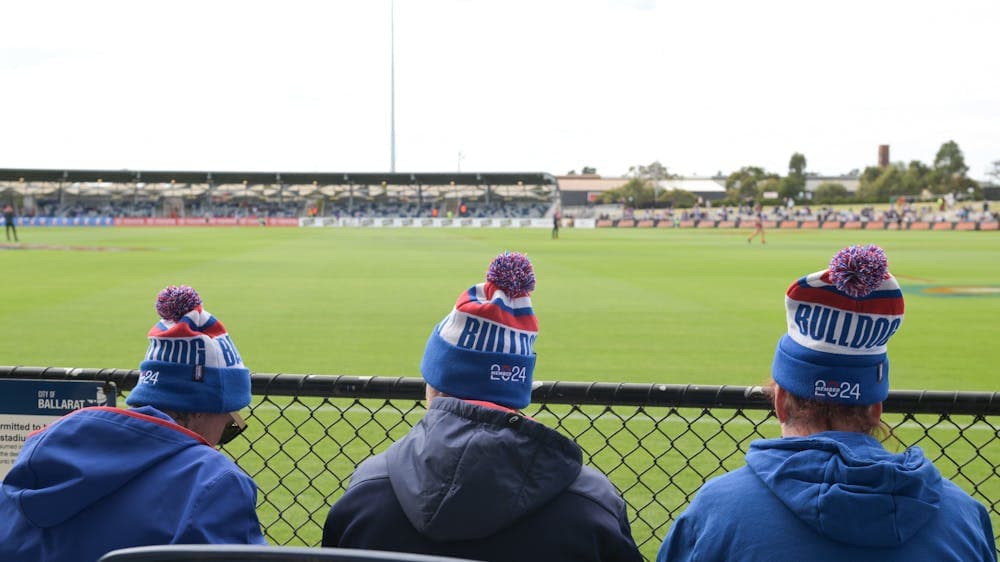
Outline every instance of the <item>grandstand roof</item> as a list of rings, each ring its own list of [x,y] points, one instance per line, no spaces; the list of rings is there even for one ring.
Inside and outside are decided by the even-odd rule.
[[[426,185],[489,185],[539,185],[556,186],[556,180],[553,175],[541,172],[507,173],[503,172],[407,173],[374,172],[370,173],[346,172],[250,172],[216,171],[161,171],[139,170],[73,170],[0,168],[0,181],[23,182],[136,183],[140,182],[153,183],[234,184],[240,183],[269,185],[284,184],[366,185]]]
[[[175,197],[198,197],[210,192],[213,196],[244,198],[268,198],[272,196],[312,197],[318,195],[332,198],[367,199],[384,197],[421,198],[470,198],[495,196],[500,198],[547,200],[559,191],[555,176],[540,172],[506,173],[500,172],[432,173],[286,172],[98,170],[18,169],[0,169],[0,192],[11,190],[27,196],[50,196],[58,192],[72,195],[109,196],[126,193],[132,196]]]

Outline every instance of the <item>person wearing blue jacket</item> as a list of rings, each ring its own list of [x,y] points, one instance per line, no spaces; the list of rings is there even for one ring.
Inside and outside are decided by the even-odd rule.
[[[125,402],[133,409],[98,407],[79,409],[29,436],[0,488],[0,560],[23,562],[93,562],[111,550],[137,546],[175,544],[266,544],[256,513],[256,484],[239,467],[215,448],[238,434],[245,426],[237,412],[251,403],[250,376],[222,323],[202,308],[198,293],[186,286],[169,286],[159,294],[156,307],[161,319],[149,332],[149,344],[138,382]]]
[[[631,534],[624,499],[603,473],[583,465],[581,448],[572,440],[517,411],[529,405],[535,360],[534,343],[539,329],[529,296],[535,285],[533,268],[525,255],[505,252],[495,259],[487,272],[486,281],[463,291],[451,313],[435,327],[427,343],[421,365],[429,405],[426,414],[405,437],[358,465],[343,496],[332,505],[324,526],[322,546],[381,550],[458,557],[483,561],[552,562],[622,561],[635,562],[642,560]]]
[[[880,416],[889,389],[887,343],[903,320],[903,298],[898,283],[890,273],[884,252],[878,246],[853,246],[840,251],[825,270],[798,279],[786,292],[787,333],[779,340],[772,366],[771,395],[783,438],[755,440],[749,447],[745,466],[707,482],[673,524],[657,556],[657,561],[761,561],[782,560],[837,561],[997,561],[997,553],[990,519],[985,507],[943,476],[918,446],[897,454],[885,450],[876,436],[889,433]]]

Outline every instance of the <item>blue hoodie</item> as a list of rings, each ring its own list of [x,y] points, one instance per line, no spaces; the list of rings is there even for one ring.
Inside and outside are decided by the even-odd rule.
[[[996,548],[990,520],[985,507],[942,476],[917,446],[897,455],[887,452],[877,440],[865,434],[833,431],[803,437],[753,441],[744,467],[705,483],[684,513],[673,524],[656,561],[789,560],[829,561],[996,561]]]
[[[112,549],[144,545],[230,543],[237,544],[265,544],[255,510],[256,485],[239,467],[195,433],[176,424],[163,413],[149,406],[131,410],[101,407],[83,409],[70,414],[28,437],[19,455],[0,487],[0,560],[23,562],[93,562]]]
[[[582,465],[581,448],[561,434],[516,412],[490,404],[466,402],[455,398],[435,397],[425,416],[409,433],[383,453],[367,459],[357,468],[344,495],[332,506],[324,528],[323,545],[441,555],[488,561],[548,562],[641,561],[641,557],[631,535],[624,500],[603,473]]]

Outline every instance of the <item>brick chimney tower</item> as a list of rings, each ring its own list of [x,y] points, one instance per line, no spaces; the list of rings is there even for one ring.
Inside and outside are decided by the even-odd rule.
[[[881,168],[886,168],[890,165],[889,149],[889,145],[879,145],[878,150],[878,166]]]

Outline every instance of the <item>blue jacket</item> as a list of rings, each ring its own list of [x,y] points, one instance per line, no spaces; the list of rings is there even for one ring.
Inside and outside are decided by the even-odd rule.
[[[131,410],[97,407],[78,410],[29,436],[0,488],[0,561],[36,562],[92,562],[112,549],[144,545],[228,543],[241,544],[265,544],[255,510],[256,485],[239,467],[195,433],[175,424],[168,416],[150,406]]]
[[[582,452],[574,442],[555,431],[516,412],[490,404],[466,402],[455,398],[438,397],[410,432],[385,452],[367,459],[357,468],[344,495],[332,506],[324,527],[323,546],[385,550],[458,557],[486,561],[548,562],[637,561],[642,559],[631,536],[624,500],[603,473],[582,465]]]
[[[887,452],[876,439],[859,433],[825,432],[807,437],[753,441],[746,457],[746,466],[704,484],[685,512],[674,522],[657,556],[657,561],[787,560],[877,562],[908,561],[996,561],[996,550],[990,519],[984,506],[942,476],[919,448],[913,447],[898,455]]]

